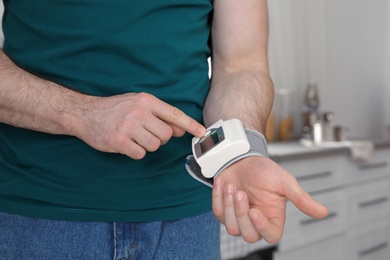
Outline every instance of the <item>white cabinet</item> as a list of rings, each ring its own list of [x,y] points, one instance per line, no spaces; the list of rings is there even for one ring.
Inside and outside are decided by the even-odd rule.
[[[348,191],[349,203],[348,207],[350,214],[350,218],[347,237],[348,247],[347,245],[348,259],[357,260],[385,260],[389,259],[390,253],[390,181],[387,163],[390,157],[385,158],[384,155],[388,155],[387,149],[379,152],[382,163],[380,167],[361,168],[355,173],[359,180],[366,180],[353,185],[349,186],[347,190]],[[371,178],[366,177],[369,170],[371,173]]]
[[[346,249],[345,251],[346,245],[346,240],[344,235],[339,235],[341,236],[332,237],[309,246],[300,247],[290,251],[278,252],[274,253],[273,258],[275,260],[284,260],[301,259],[299,260],[305,259],[312,260],[310,259],[317,260],[346,260]]]
[[[339,190],[334,192],[321,194],[313,197],[328,207],[329,213],[327,217],[322,219],[314,219],[297,210],[290,202],[288,206],[284,235],[278,246],[279,251],[287,251],[291,249],[308,245],[345,232],[347,224],[346,195],[345,190]]]
[[[308,154],[304,156],[288,158],[282,157],[278,163],[284,168],[294,175],[303,189],[311,194],[319,202],[327,206],[329,213],[327,217],[323,219],[314,219],[299,211],[296,207],[289,203],[287,208],[286,215],[287,215],[284,234],[282,239],[278,244],[277,250],[274,255],[274,259],[281,260],[316,259],[344,259],[347,253],[345,235],[347,231],[349,214],[348,209],[348,194],[346,188],[346,181],[344,172],[347,157],[344,150],[340,150],[333,153],[318,153]]]
[[[282,239],[275,245],[268,245],[263,241],[256,244],[248,244],[237,238],[235,244],[239,245],[234,252],[239,253],[244,256],[243,252],[253,252],[262,248],[269,246],[277,246],[272,258],[276,260],[329,260],[388,260],[390,256],[390,142],[377,146],[372,159],[369,163],[361,164],[351,160],[349,149],[345,148],[305,150],[298,146],[294,154],[294,145],[288,145],[279,148],[284,148],[283,153],[273,155],[272,143],[270,149],[271,158],[295,176],[301,186],[317,200],[328,207],[329,214],[326,218],[318,220],[305,215],[289,202],[287,203],[285,230]],[[233,237],[227,240],[232,241]],[[235,257],[240,257],[238,253]]]
[[[349,232],[347,238],[347,247],[348,259],[355,260],[388,260],[390,255],[390,222],[388,218],[384,218],[378,221],[370,221],[356,227]]]
[[[360,228],[361,225],[385,218],[390,215],[390,178],[382,179],[382,178],[375,181],[360,184],[348,188],[348,194],[349,200],[348,205],[349,219],[348,223],[350,228]]]
[[[321,156],[315,156],[311,155],[305,158],[297,159],[292,159],[279,162],[283,167],[285,169],[294,175],[303,189],[307,192],[315,192],[341,186],[345,184],[345,178],[342,171],[344,162],[343,157],[336,153],[337,154],[329,154]]]
[[[346,165],[345,174],[346,181],[351,184],[354,184],[359,182],[363,182],[375,180],[376,178],[383,177],[390,177],[390,149],[379,149],[374,152],[372,160],[369,161],[371,162],[359,164],[352,161],[348,159],[349,163]]]
[[[309,156],[295,157],[285,159],[281,158],[278,163],[293,174],[304,189],[312,194],[314,198],[328,207],[329,211],[328,217],[322,220],[311,219],[300,212],[290,204],[287,211],[287,218],[284,236],[280,242],[274,255],[274,259],[278,260],[319,259],[377,260],[388,260],[390,255],[390,148],[383,147],[376,150],[370,163],[360,164],[355,162],[350,159],[348,150],[338,150],[330,154],[317,153]]]

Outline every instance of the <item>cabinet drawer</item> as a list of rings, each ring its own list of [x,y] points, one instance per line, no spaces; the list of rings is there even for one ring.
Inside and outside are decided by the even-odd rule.
[[[273,260],[300,260],[304,259],[313,260],[343,260],[347,259],[346,256],[347,251],[346,250],[346,240],[344,235],[341,236],[333,237],[315,244],[303,247],[293,250],[281,253],[279,252],[274,253]]]
[[[385,219],[387,220],[377,221],[374,223],[368,223],[359,227],[352,231],[348,235],[348,249],[347,251],[348,255],[347,259],[356,260],[388,260],[390,255],[390,229],[389,220]]]
[[[346,171],[347,177],[347,182],[352,183],[364,181],[386,176],[390,176],[390,153],[389,149],[380,149],[375,152],[371,161],[367,163],[361,163],[361,164],[351,161],[350,168]]]
[[[313,192],[327,189],[343,185],[345,182],[345,177],[344,173],[340,171],[340,166],[343,162],[344,157],[339,155],[338,156],[329,155],[325,156],[319,156],[321,157],[314,156],[304,159],[298,159],[282,161],[279,163],[282,167],[294,175],[303,189],[308,192]]]
[[[287,214],[284,235],[279,244],[279,248],[280,252],[293,249],[293,248],[305,245],[330,237],[340,234],[346,230],[346,194],[345,190],[340,190],[314,196],[315,199],[328,207],[329,213],[327,217],[323,219],[314,219],[301,212],[297,209],[289,202],[287,206]]]
[[[349,204],[348,207],[350,214],[350,219],[349,223],[351,226],[362,223],[367,221],[370,222],[376,219],[385,217],[390,215],[390,179],[385,179],[383,180],[357,185],[348,189]]]

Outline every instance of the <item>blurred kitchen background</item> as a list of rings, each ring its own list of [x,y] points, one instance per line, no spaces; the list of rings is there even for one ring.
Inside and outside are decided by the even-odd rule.
[[[269,55],[272,76],[275,87],[275,102],[267,129],[270,157],[294,175],[302,187],[316,199],[329,207],[329,216],[322,220],[315,220],[299,212],[292,204],[288,203],[284,236],[280,242],[271,245],[263,241],[251,244],[243,242],[241,238],[233,238],[222,229],[221,251],[223,259],[235,259],[258,260],[262,259],[289,260],[307,259],[320,260],[381,260],[390,259],[390,143],[389,136],[390,112],[390,0],[269,0],[270,30]]]
[[[264,241],[248,244],[238,237],[231,237],[222,229],[221,253],[223,259],[258,259],[294,260],[298,259],[333,260],[384,260],[390,259],[390,144],[389,136],[390,106],[390,0],[270,0],[270,37],[269,52],[271,71],[275,86],[275,102],[267,131],[270,157],[279,163],[294,175],[304,189],[329,208],[329,216],[322,220],[314,220],[300,213],[289,203],[284,237],[279,243],[270,245]],[[0,14],[4,9],[0,3]]]
[[[386,0],[375,0],[371,1],[359,0],[273,0],[269,2],[270,16],[270,61],[272,77],[275,84],[276,93],[287,92],[290,104],[286,104],[293,118],[293,137],[298,139],[301,135],[302,119],[301,115],[304,103],[304,96],[308,83],[314,81],[318,86],[321,112],[333,112],[335,124],[346,128],[346,136],[353,138],[375,138],[388,137],[387,127],[390,123],[390,106],[388,101],[390,96],[390,3]],[[283,106],[283,94],[276,94],[275,113]],[[281,115],[276,114],[275,119]]]

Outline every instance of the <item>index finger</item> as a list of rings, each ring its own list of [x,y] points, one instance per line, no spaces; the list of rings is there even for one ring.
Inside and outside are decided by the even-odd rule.
[[[163,107],[157,111],[157,116],[162,120],[176,126],[197,137],[201,137],[205,134],[206,130],[205,127],[192,118],[187,115],[182,111],[176,107],[174,107],[166,103],[166,107]]]

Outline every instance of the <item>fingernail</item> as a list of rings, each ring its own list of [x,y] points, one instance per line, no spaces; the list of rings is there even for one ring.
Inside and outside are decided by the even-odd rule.
[[[203,137],[204,136],[206,132],[206,128],[202,126],[199,126],[198,130],[198,134],[199,133],[197,137]]]
[[[220,192],[221,190],[221,180],[220,178],[216,178],[214,181],[214,189]]]

